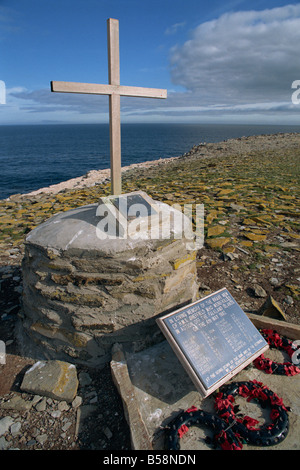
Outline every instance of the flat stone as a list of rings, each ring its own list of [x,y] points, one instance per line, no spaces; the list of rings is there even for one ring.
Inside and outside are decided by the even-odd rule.
[[[15,422],[17,423],[13,423],[10,427],[10,431],[13,437],[14,436],[15,436],[19,434],[20,432],[21,426],[22,426],[21,422]]]
[[[267,297],[268,294],[266,292],[262,287],[257,284],[256,284],[252,286],[254,293],[254,295],[257,297]]]
[[[241,211],[245,210],[247,209],[243,206],[235,203],[231,203],[230,205],[231,209],[238,212]]]
[[[29,447],[34,446],[36,444],[36,440],[32,439],[30,440],[25,444]]]
[[[119,392],[122,399],[126,418],[131,430],[131,445],[134,450],[147,450],[152,449],[152,445],[150,435],[142,418],[141,413],[137,404],[137,397],[129,375],[126,360],[121,346],[115,343],[112,353],[113,357],[111,363],[112,377],[115,385]]]
[[[223,246],[231,241],[231,238],[227,237],[217,237],[219,238],[214,238],[206,240],[206,244],[211,248],[215,249],[218,248],[222,248]]]
[[[50,413],[52,417],[56,419],[61,417],[61,411],[59,410],[55,410]]]
[[[35,406],[36,411],[41,412],[45,411],[47,406],[47,404],[46,397],[43,398],[43,399],[38,402]]]
[[[214,210],[210,212],[206,217],[206,219],[207,223],[211,223],[216,217],[217,219],[218,213],[218,211]]]
[[[16,411],[25,411],[29,410],[32,406],[32,402],[27,400],[24,400],[20,395],[16,394],[9,400],[1,404],[1,408],[4,409],[12,409]]]
[[[72,423],[71,421],[68,421],[63,425],[62,430],[65,432],[71,427]]]
[[[58,400],[63,400],[67,402],[72,402],[76,396],[78,385],[78,383],[76,367],[72,364],[66,362],[53,360],[54,361],[37,361],[25,374],[21,386],[21,390],[40,395],[49,397]]]
[[[248,239],[252,241],[264,241],[266,239],[266,235],[264,234],[259,234],[250,232],[248,233],[244,233],[244,236]]]
[[[89,374],[88,373],[83,371],[79,373],[79,382],[81,387],[83,387],[87,386],[91,384],[92,380]]]
[[[282,310],[279,305],[272,296],[269,296],[265,303],[263,305],[260,310],[260,314],[271,318],[278,319],[283,320],[281,319],[287,320],[287,318],[285,314]]]
[[[109,440],[111,439],[113,435],[110,429],[106,426],[105,428],[104,426],[103,432],[107,439]]]
[[[10,442],[6,440],[4,436],[0,438],[0,450],[5,450],[9,447],[10,443]]]
[[[253,242],[249,240],[242,240],[240,243],[241,245],[247,247],[251,247],[253,246]]]
[[[207,236],[210,237],[222,234],[225,230],[225,227],[218,225],[217,226],[209,227],[208,229]]]
[[[76,409],[77,408],[82,404],[82,397],[77,395],[73,401],[72,404],[72,408]]]
[[[243,225],[255,225],[255,223],[254,219],[248,218],[247,218],[243,220]]]
[[[232,189],[222,189],[218,192],[218,196],[228,195],[229,194],[233,192],[234,191],[233,187]]]
[[[1,436],[7,432],[14,422],[13,418],[9,416],[6,416],[0,420],[0,436]]]
[[[295,249],[299,248],[299,244],[298,243],[290,242],[284,242],[279,245],[283,248],[289,248],[287,249],[291,248],[291,249],[295,248]]]
[[[82,405],[84,406],[79,406],[77,409],[76,419],[75,434],[76,437],[82,432],[84,420],[95,413],[96,415],[98,409],[97,405]]]
[[[68,411],[70,407],[69,406],[66,401],[61,401],[58,405],[58,410],[62,412],[63,411]]]
[[[36,438],[37,442],[42,445],[45,443],[48,438],[47,434],[40,434],[42,435],[38,435]]]

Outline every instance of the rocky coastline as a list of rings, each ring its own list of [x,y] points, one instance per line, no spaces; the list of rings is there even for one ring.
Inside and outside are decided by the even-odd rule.
[[[152,198],[170,204],[204,204],[205,245],[197,254],[199,296],[202,297],[226,286],[246,313],[259,313],[270,298],[275,301],[284,320],[300,325],[300,265],[299,261],[300,243],[300,190],[299,186],[300,158],[300,133],[245,137],[217,143],[200,143],[183,156],[135,165],[122,169],[123,191],[145,190]],[[100,196],[108,195],[110,191],[109,170],[100,170],[61,184],[23,195],[13,195],[9,199],[0,201],[0,217],[2,228],[0,239],[0,284],[1,288],[0,339],[6,346],[6,364],[0,366],[0,449],[49,449],[53,450],[90,449],[107,450],[130,449],[129,433],[120,398],[112,382],[109,365],[98,371],[78,368],[79,384],[76,403],[68,403],[22,391],[20,387],[25,372],[33,363],[33,359],[21,357],[15,332],[16,320],[21,313],[22,279],[21,264],[24,253],[24,239],[30,230],[58,212],[97,202]]]

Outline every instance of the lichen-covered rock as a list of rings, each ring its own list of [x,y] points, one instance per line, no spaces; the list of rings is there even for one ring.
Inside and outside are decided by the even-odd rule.
[[[38,395],[46,396],[58,400],[72,402],[76,396],[78,385],[77,373],[75,365],[67,362],[54,360],[50,361],[37,361],[25,374],[21,386],[21,390]]]

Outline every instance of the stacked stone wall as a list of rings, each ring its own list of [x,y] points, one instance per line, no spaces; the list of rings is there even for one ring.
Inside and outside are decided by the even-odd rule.
[[[72,360],[79,363],[98,366],[109,360],[111,348],[114,343],[122,343],[138,350],[155,343],[160,335],[155,320],[158,315],[181,306],[187,302],[196,300],[198,289],[196,279],[196,251],[188,250],[186,240],[156,240],[152,242],[128,244],[128,248],[121,251],[106,253],[88,248],[71,248],[62,250],[37,244],[29,238],[26,244],[23,262],[23,310],[22,331],[26,338],[23,343],[29,344],[43,356],[53,359]]]

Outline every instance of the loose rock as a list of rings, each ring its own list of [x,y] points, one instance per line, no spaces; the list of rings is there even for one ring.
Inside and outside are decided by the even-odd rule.
[[[254,295],[257,297],[267,297],[267,294],[265,290],[260,286],[256,284],[253,287]]]
[[[78,383],[76,368],[73,364],[61,361],[39,361],[25,373],[23,381],[21,385],[21,390],[22,390],[36,394],[44,395],[59,400],[64,400],[68,402],[72,402],[76,395]]]
[[[0,420],[0,436],[1,436],[7,432],[14,421],[12,417],[8,416],[6,416]]]
[[[20,430],[22,426],[21,422],[15,422],[17,423],[13,423],[10,427],[10,431],[13,436],[15,436],[19,434],[20,432]]]
[[[282,320],[282,319],[286,320],[286,316],[282,309],[280,307],[278,303],[271,297],[273,296],[269,296],[267,300],[260,310],[260,314],[268,317]]]

